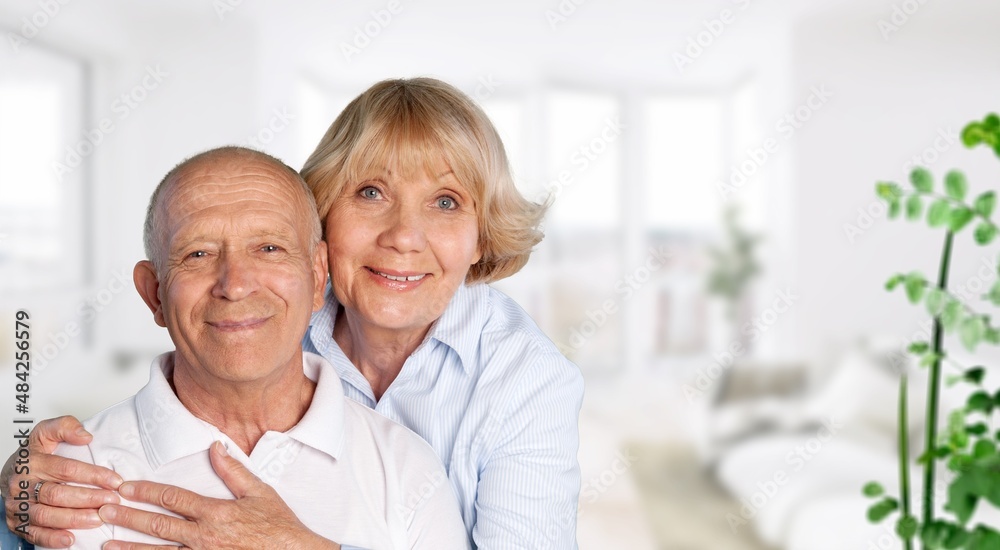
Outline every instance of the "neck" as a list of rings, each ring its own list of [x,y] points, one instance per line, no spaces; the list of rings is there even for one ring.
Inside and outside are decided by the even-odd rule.
[[[360,371],[370,384],[376,401],[379,400],[400,372],[405,361],[418,347],[430,329],[430,325],[417,329],[386,329],[368,324],[357,315],[341,307],[338,311],[333,334],[334,339],[354,366]]]
[[[299,422],[310,406],[315,388],[315,383],[306,377],[302,369],[302,355],[300,351],[287,366],[264,379],[249,381],[220,380],[204,373],[203,369],[193,369],[175,353],[174,370],[170,382],[179,400],[193,415],[213,425],[225,434],[248,456],[266,431],[284,432],[289,430]]]

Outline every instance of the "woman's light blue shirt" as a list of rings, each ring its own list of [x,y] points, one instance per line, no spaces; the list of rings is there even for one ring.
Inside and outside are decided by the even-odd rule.
[[[339,305],[328,286],[325,307],[313,315],[311,326],[303,341],[303,349],[322,355],[337,368],[347,396],[406,426],[424,438],[440,455],[459,500],[463,520],[476,547],[487,549],[512,548],[576,548],[576,523],[580,477],[577,455],[579,443],[578,421],[583,395],[583,380],[578,367],[564,357],[520,306],[504,294],[485,284],[461,286],[440,318],[433,325],[424,341],[406,361],[397,377],[377,402],[367,380],[351,363],[331,336]]]

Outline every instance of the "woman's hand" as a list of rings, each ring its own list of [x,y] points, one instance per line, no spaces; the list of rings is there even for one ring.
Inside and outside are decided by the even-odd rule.
[[[74,537],[67,529],[80,529],[96,527],[103,524],[96,510],[104,504],[117,504],[120,500],[114,491],[122,482],[121,477],[111,470],[90,464],[52,455],[60,441],[75,445],[87,445],[93,438],[74,417],[66,416],[40,422],[30,433],[26,458],[18,449],[7,461],[0,475],[0,485],[6,500],[6,522],[10,531],[37,545],[54,548],[65,548],[73,544]],[[18,496],[26,497],[29,504],[28,524],[25,530],[25,518],[18,505],[26,500]],[[70,486],[67,482],[90,485],[104,489]],[[40,482],[44,482],[38,491],[38,502],[35,501],[35,487]]]
[[[121,526],[166,540],[176,542],[189,549],[242,548],[250,549],[269,548],[321,549],[339,549],[340,545],[322,538],[305,527],[283,501],[274,489],[255,476],[236,460],[228,455],[220,442],[214,442],[210,450],[210,457],[213,468],[235,496],[236,500],[208,498],[174,486],[145,481],[127,482],[120,487],[120,494],[130,500],[156,505],[181,515],[184,519],[135,509],[120,505],[108,505],[100,508],[100,516],[107,523]],[[176,546],[161,546],[115,541],[110,541],[103,546],[104,550],[176,550]]]

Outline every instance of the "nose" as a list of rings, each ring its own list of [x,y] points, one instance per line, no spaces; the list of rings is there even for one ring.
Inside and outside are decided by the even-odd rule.
[[[393,249],[400,253],[419,252],[425,249],[427,242],[425,227],[426,220],[422,214],[419,206],[411,206],[397,205],[386,214],[385,225],[378,238],[378,242],[380,246]]]
[[[212,292],[214,297],[234,301],[238,301],[252,294],[256,289],[256,278],[252,261],[247,254],[227,250],[222,253],[217,266],[217,278]]]

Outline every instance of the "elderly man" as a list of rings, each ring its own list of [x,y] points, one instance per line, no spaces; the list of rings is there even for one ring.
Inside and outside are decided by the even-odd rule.
[[[158,325],[166,327],[177,349],[154,360],[149,383],[134,396],[85,422],[94,439],[85,447],[61,445],[57,453],[112,469],[126,480],[149,480],[182,488],[127,482],[119,487],[122,505],[108,504],[99,511],[104,525],[75,532],[75,548],[97,549],[111,539],[157,544],[164,541],[114,525],[149,520],[152,530],[171,540],[183,530],[184,519],[162,522],[163,509],[137,501],[154,499],[177,506],[188,490],[219,499],[219,513],[260,505],[259,528],[243,514],[231,514],[240,524],[220,528],[235,533],[267,528],[268,548],[339,548],[337,542],[368,548],[466,548],[468,541],[453,492],[434,450],[409,430],[344,397],[336,371],[320,357],[303,352],[300,344],[313,311],[322,306],[327,269],[327,256],[312,195],[295,171],[265,154],[243,148],[223,148],[202,153],[172,169],[154,192],[148,209],[144,235],[147,257],[134,268],[135,285]],[[220,531],[186,545],[193,547],[222,547],[228,535]],[[276,518],[274,502],[283,500]]]

